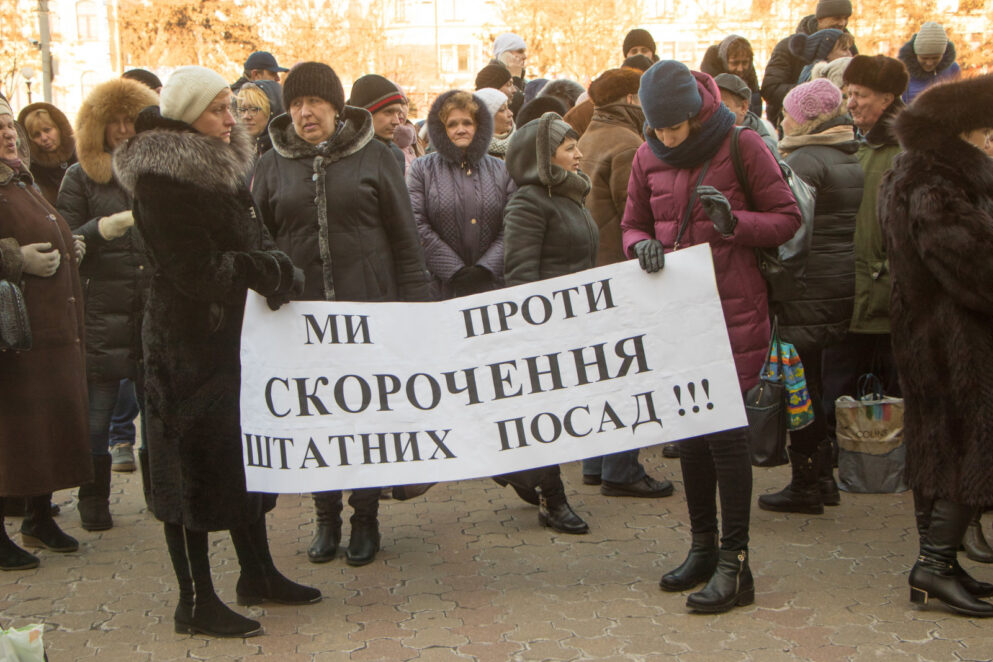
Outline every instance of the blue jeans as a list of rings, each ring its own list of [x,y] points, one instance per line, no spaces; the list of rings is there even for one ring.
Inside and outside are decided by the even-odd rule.
[[[639,461],[639,449],[629,450],[599,457],[589,458],[582,461],[582,474],[587,475],[600,476],[602,480],[612,483],[626,484],[641,480],[646,474],[643,466]]]
[[[721,550],[739,550],[747,548],[749,540],[750,505],[752,490],[752,472],[747,427],[683,440],[680,445],[680,461],[692,534],[714,533],[718,532],[717,509],[717,493],[719,488],[721,512]]]
[[[139,413],[139,407],[136,397],[134,383],[129,379],[125,379],[120,382],[118,398],[112,416],[109,433],[109,445],[114,446],[120,444],[127,444],[134,447],[136,434],[134,422]]]

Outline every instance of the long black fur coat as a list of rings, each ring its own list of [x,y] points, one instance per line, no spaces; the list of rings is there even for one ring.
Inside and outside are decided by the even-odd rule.
[[[892,276],[891,318],[893,348],[905,401],[905,437],[908,449],[908,478],[910,485],[928,495],[977,506],[993,505],[993,258],[993,159],[958,137],[961,130],[993,125],[993,75],[966,82],[939,86],[923,94],[895,120],[895,130],[905,150],[884,179],[879,195],[879,217],[884,233]]]
[[[257,215],[244,181],[252,164],[253,140],[237,125],[228,144],[192,131],[158,129],[140,133],[114,154],[114,169],[120,183],[133,195],[136,226],[143,236],[154,271],[142,329],[146,383],[146,416],[152,480],[152,510],[159,519],[195,530],[227,530],[256,520],[275,501],[246,491],[239,423],[240,362],[239,343],[246,291],[252,289],[267,297],[291,289],[294,264],[276,248]]]

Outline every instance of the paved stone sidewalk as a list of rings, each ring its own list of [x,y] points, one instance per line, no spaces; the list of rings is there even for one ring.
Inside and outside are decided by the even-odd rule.
[[[304,552],[312,532],[310,498],[284,495],[269,520],[271,544],[278,567],[291,578],[320,587],[326,597],[320,604],[304,607],[267,606],[240,610],[262,621],[267,635],[247,640],[220,640],[174,634],[172,626],[176,589],[159,524],[144,510],[138,474],[114,474],[113,511],[116,527],[105,533],[81,531],[71,492],[56,494],[64,510],[58,521],[83,543],[78,553],[63,555],[41,552],[42,567],[28,572],[0,573],[0,616],[5,626],[45,622],[48,654],[53,662],[95,659],[105,662],[268,659],[282,662],[402,660],[676,660],[680,661],[993,660],[993,623],[954,616],[940,607],[921,609],[908,603],[907,571],[917,551],[910,495],[844,495],[842,505],[819,516],[773,514],[753,508],[751,554],[757,589],[756,604],[715,617],[686,613],[684,595],[663,593],[656,584],[662,572],[681,562],[688,545],[688,526],[677,461],[663,460],[658,448],[642,453],[652,475],[676,480],[676,496],[658,500],[601,497],[596,487],[582,486],[578,463],[563,467],[571,504],[592,524],[589,536],[566,536],[539,528],[535,509],[488,479],[446,484],[409,503],[381,502],[382,551],[373,565],[350,569],[341,558],[321,566],[308,563]],[[238,567],[228,535],[211,535],[212,561],[219,595],[233,606]],[[785,484],[788,468],[755,470],[756,496]],[[993,570],[962,559],[979,578],[993,579]],[[6,523],[13,538],[19,521]]]

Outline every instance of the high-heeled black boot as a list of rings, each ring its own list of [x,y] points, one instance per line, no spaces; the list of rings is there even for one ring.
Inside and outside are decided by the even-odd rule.
[[[560,474],[557,470],[546,470],[542,475],[539,483],[540,491],[540,500],[538,518],[541,525],[562,533],[571,534],[585,534],[589,532],[589,526],[568,504]]]
[[[180,599],[174,614],[175,632],[183,634],[203,634],[216,637],[250,637],[264,634],[259,622],[240,615],[229,608],[221,601],[214,590],[210,570],[208,551],[208,537],[206,532],[194,532],[176,524],[164,523],[164,529],[167,546],[179,586]]]
[[[952,566],[959,581],[969,594],[977,598],[993,597],[993,583],[985,582],[977,580],[967,573],[960,564],[956,556]],[[923,496],[916,488],[913,493],[916,525],[919,535],[919,544],[923,544],[930,523],[934,500]]]
[[[973,513],[972,507],[942,499],[935,499],[926,534],[920,545],[920,556],[911,571],[909,579],[911,603],[926,604],[929,599],[936,599],[958,613],[976,617],[993,617],[993,605],[979,600],[966,589],[955,568],[958,548]]]
[[[705,587],[701,591],[688,595],[686,606],[692,610],[705,613],[723,613],[737,606],[745,606],[754,603],[754,580],[748,564],[748,553],[747,549],[737,550],[722,550],[718,554],[717,568]]]
[[[718,560],[718,538],[717,533],[692,534],[691,548],[685,560],[676,568],[664,574],[659,583],[663,590],[674,592],[684,591],[710,579],[716,569]]]
[[[316,518],[316,528],[314,537],[307,551],[308,560],[313,563],[324,563],[332,560],[336,555],[341,538],[341,529],[342,496],[340,491],[327,491],[313,494]]]
[[[320,590],[293,582],[281,574],[276,568],[269,549],[265,516],[261,515],[254,523],[230,530],[231,536],[242,571],[236,586],[237,601],[239,605],[248,606],[267,601],[292,605],[312,604],[320,601],[322,596]]]
[[[8,537],[4,522],[7,497],[0,497],[0,570],[5,571],[27,570],[38,567],[40,562],[38,558],[18,546]]]
[[[349,505],[355,510],[350,519],[351,529],[350,539],[346,552],[346,561],[349,565],[358,567],[371,563],[380,549],[381,539],[378,527],[379,488],[367,488],[365,489],[353,490],[349,498]]]
[[[31,547],[44,547],[50,551],[62,553],[74,552],[78,550],[79,544],[77,540],[63,532],[55,522],[52,516],[51,503],[51,493],[29,497],[26,504],[27,512],[20,528],[23,545]]]

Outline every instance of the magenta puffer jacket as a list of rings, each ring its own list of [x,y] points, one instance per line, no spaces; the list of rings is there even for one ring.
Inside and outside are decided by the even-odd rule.
[[[680,242],[681,248],[709,242],[712,250],[718,288],[742,392],[756,384],[768,345],[770,332],[766,284],[757,267],[754,248],[780,245],[794,235],[800,224],[800,212],[777,163],[757,133],[747,129],[740,135],[740,147],[757,211],[747,211],[746,196],[737,181],[730,155],[730,130],[713,158],[702,184],[715,187],[727,197],[738,221],[732,236],[724,238],[718,233],[697,200],[694,205],[689,223]],[[645,142],[636,153],[629,182],[627,203],[621,225],[624,252],[634,258],[634,245],[645,239],[659,239],[667,252],[671,251],[692,190],[696,186],[703,163],[690,168],[676,168],[660,160]],[[704,101],[698,117],[705,123],[721,103],[719,91],[708,75],[697,74],[698,85]]]

